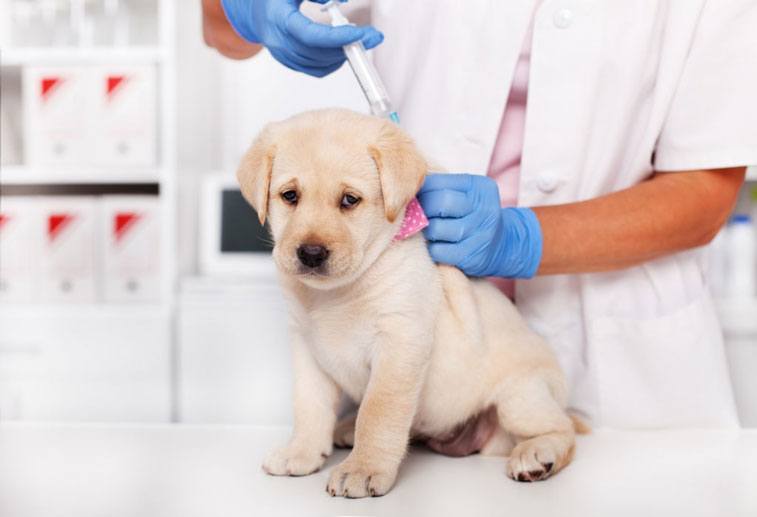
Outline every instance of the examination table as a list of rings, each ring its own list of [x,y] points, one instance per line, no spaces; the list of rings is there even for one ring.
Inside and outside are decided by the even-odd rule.
[[[0,517],[218,517],[376,515],[381,516],[574,516],[757,517],[757,430],[690,430],[627,432],[600,430],[579,438],[574,462],[553,478],[538,483],[519,483],[506,478],[504,459],[476,455],[463,458],[445,457],[414,447],[402,467],[395,488],[384,497],[353,500],[331,497],[324,492],[329,470],[348,453],[338,449],[319,474],[299,478],[270,477],[262,472],[260,462],[270,447],[286,441],[289,429],[280,427],[7,423],[0,425]]]

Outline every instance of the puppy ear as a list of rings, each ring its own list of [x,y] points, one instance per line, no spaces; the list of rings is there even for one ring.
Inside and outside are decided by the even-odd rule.
[[[376,165],[378,170],[386,217],[389,222],[394,222],[401,211],[412,199],[419,190],[427,171],[427,166],[426,162],[417,149],[410,137],[394,124],[387,121],[382,127],[374,145],[369,146],[369,151]]]
[[[268,206],[270,183],[274,158],[276,150],[271,133],[271,129],[268,125],[259,134],[243,157],[237,172],[237,179],[240,185],[243,196],[257,212],[261,226],[265,223],[268,211]]]

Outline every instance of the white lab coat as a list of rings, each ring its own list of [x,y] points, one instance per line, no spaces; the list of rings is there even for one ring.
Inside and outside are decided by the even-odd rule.
[[[524,206],[549,205],[592,198],[639,183],[653,172],[757,164],[757,2],[748,0],[544,0],[535,12],[525,136],[518,202]],[[550,342],[567,374],[572,390],[572,407],[588,415],[598,427],[732,426],[737,424],[721,332],[710,295],[701,248],[655,260],[620,272],[542,277],[517,283],[517,304],[531,326]],[[400,113],[403,127],[415,138],[426,155],[449,171],[486,174],[513,73],[534,8],[535,0],[374,0],[371,22],[386,34],[385,42],[375,51],[375,62]]]

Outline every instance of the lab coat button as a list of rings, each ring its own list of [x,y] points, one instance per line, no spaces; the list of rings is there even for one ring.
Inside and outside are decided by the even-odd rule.
[[[538,178],[537,183],[538,189],[545,193],[550,193],[556,190],[559,183],[558,178],[550,174],[544,174]]]
[[[573,14],[572,10],[565,8],[557,10],[553,17],[553,21],[556,27],[561,28],[568,28],[572,24],[573,18]]]

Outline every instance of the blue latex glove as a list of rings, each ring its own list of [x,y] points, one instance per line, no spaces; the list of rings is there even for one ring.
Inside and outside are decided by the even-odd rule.
[[[417,196],[429,220],[429,225],[423,232],[429,242],[429,251],[434,261],[456,266],[469,276],[493,276],[515,278],[530,278],[534,276],[540,263],[542,251],[542,234],[540,224],[533,211],[527,208],[501,208],[497,184],[489,177],[467,174],[429,174]]]
[[[322,77],[331,73],[341,67],[346,58],[342,49],[344,45],[360,40],[368,50],[383,42],[383,34],[370,26],[359,27],[348,25],[337,27],[315,23],[300,12],[299,7],[303,0],[222,0],[222,5],[227,18],[237,33],[248,42],[263,44],[279,62],[291,69],[318,77]],[[327,0],[314,0],[325,4]]]

